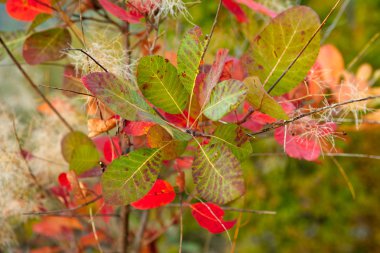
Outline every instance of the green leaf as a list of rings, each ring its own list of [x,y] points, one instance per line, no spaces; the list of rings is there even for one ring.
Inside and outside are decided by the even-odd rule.
[[[307,43],[320,24],[319,17],[311,8],[304,6],[296,6],[285,11],[276,16],[255,39],[252,45],[253,54],[252,56],[253,62],[249,67],[249,73],[259,77],[267,91],[274,83],[281,76]],[[320,35],[318,34],[310,44],[294,65],[281,80],[273,90],[271,94],[278,96],[288,92],[299,84],[303,80],[314,63],[318,55],[320,43]]]
[[[257,77],[249,77],[244,80],[244,83],[248,89],[247,100],[251,105],[253,107],[257,110],[275,118],[280,119],[287,120],[288,116],[282,107],[277,102],[277,101],[266,92],[260,81]]]
[[[35,33],[28,37],[25,41],[23,48],[23,57],[27,63],[33,65],[49,61],[54,61],[59,60],[65,57],[65,54],[62,53],[62,49],[70,47],[71,41],[71,37],[69,32],[67,29],[59,28],[54,28],[44,31]]]
[[[140,59],[137,69],[137,81],[140,89],[146,98],[155,106],[171,114],[181,114],[188,102],[189,97],[177,74],[176,68],[167,60],[160,56],[147,56]]]
[[[10,50],[14,53],[16,53],[16,51],[23,43],[26,37],[27,37],[24,31],[0,31],[0,35],[3,39]],[[7,56],[7,54],[4,48],[1,45],[0,50],[0,60],[4,59],[5,56]],[[17,56],[19,55],[17,52]]]
[[[244,101],[245,97],[246,97],[247,89],[243,83],[237,80],[231,80],[227,80],[219,83],[215,86],[211,93],[210,99],[203,110],[203,114],[208,118],[216,121],[220,119],[228,113],[232,111],[238,107],[240,103]]]
[[[52,17],[52,15],[44,13],[40,13],[35,17],[33,21],[29,27],[27,31],[28,34],[34,30],[37,27],[45,22]]]
[[[210,144],[223,144],[227,145],[230,150],[236,157],[240,161],[242,161],[249,157],[252,152],[252,147],[249,141],[250,138],[244,131],[241,127],[235,124],[224,124],[217,127],[214,132],[211,139]]]
[[[69,165],[70,165],[70,170],[72,170],[79,174],[80,174],[98,165],[100,160],[100,155],[98,151],[94,145],[81,145],[74,148]]]
[[[177,58],[177,62],[178,74],[181,81],[187,91],[192,94],[194,90],[196,78],[199,72],[199,67],[201,62],[201,58],[207,41],[205,37],[202,33],[201,28],[197,26],[187,32],[185,36],[182,40],[178,50]]]
[[[225,204],[241,196],[245,192],[245,188],[243,176],[239,161],[237,159],[229,149],[227,145],[221,144],[209,144],[205,146],[201,146],[199,142],[197,141],[199,147],[195,155],[195,158],[192,167],[192,172],[193,180],[196,186],[196,188],[201,197],[208,201],[209,201],[219,204]]]
[[[78,131],[73,131],[75,132],[71,132],[64,136],[64,137],[61,142],[61,151],[64,158],[67,162],[71,161],[74,150],[76,148],[83,145],[90,145],[94,146],[93,142],[92,141],[87,135],[83,133]]]
[[[128,154],[128,156],[123,156],[113,160],[111,164],[108,165],[106,170],[101,179],[101,181],[103,188],[103,195],[107,203],[115,205],[127,205],[141,198],[148,193],[148,192],[153,186],[158,176],[161,165],[161,149],[139,149]]]
[[[120,116],[128,120],[134,121],[138,120],[145,121],[149,121],[157,123],[164,127],[175,139],[182,140],[189,140],[191,136],[176,129],[168,125],[164,120],[159,117],[156,113],[140,95],[136,89],[129,81],[120,79],[112,73],[104,72],[94,72],[81,78],[83,83],[87,89]]]

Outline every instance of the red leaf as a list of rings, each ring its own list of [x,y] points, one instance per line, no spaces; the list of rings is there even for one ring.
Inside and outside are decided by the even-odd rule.
[[[99,0],[99,2],[102,7],[113,15],[122,20],[131,23],[139,23],[140,17],[133,14],[127,12],[127,11],[115,4],[114,4],[107,0]]]
[[[231,221],[223,221],[224,212],[218,205],[208,202],[206,203],[198,203],[191,205],[192,211],[193,216],[201,227],[206,228],[210,232],[215,234],[224,232],[230,229],[234,226],[236,222],[235,220]]]
[[[275,130],[275,139],[279,144],[284,146],[285,150],[288,155],[293,158],[302,159],[309,161],[314,161],[318,159],[320,155],[321,151],[319,144],[315,140],[307,138],[303,138],[298,136],[294,136],[287,130],[285,138],[285,127],[280,127]]]
[[[238,3],[246,5],[246,6],[254,11],[268,16],[272,18],[276,17],[277,13],[269,9],[265,6],[252,0],[234,0]]]
[[[105,160],[108,162],[110,162],[120,156],[122,152],[119,143],[119,138],[117,137],[113,137],[112,136],[111,141],[109,137],[108,140],[105,141],[103,151]],[[111,142],[112,139],[112,144]]]
[[[17,20],[29,22],[33,20],[38,14],[43,13],[51,14],[52,12],[51,4],[50,0],[8,0],[6,3],[6,10],[9,15],[13,18]]]
[[[152,126],[156,124],[152,122],[140,122],[128,121],[126,125],[123,130],[123,133],[133,136],[141,136],[147,134],[147,133]]]
[[[243,23],[248,21],[248,20],[246,15],[239,5],[233,0],[223,0],[223,4],[225,8],[226,8],[237,18],[238,22],[239,22]]]
[[[67,189],[67,191],[70,191],[72,189],[71,184],[67,176],[67,173],[61,173],[58,177],[58,179],[60,186]]]
[[[134,207],[134,208],[143,210],[148,209],[156,208],[167,204],[173,201],[176,195],[174,191],[174,189],[169,183],[164,180],[158,179],[152,188],[144,197],[137,201],[130,204]]]

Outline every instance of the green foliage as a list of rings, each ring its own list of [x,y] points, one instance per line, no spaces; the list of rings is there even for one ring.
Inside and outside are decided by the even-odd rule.
[[[239,161],[237,159],[225,144],[210,144],[203,146],[198,143],[199,146],[196,152],[192,168],[192,174],[193,180],[196,186],[196,189],[200,196],[206,200],[219,204],[225,204],[241,196],[245,191],[244,180]]]
[[[223,144],[227,145],[230,150],[239,161],[244,161],[252,152],[252,148],[251,144],[249,140],[250,138],[243,129],[239,126],[235,124],[222,124],[216,128],[212,136],[210,143],[213,144]]]
[[[297,6],[284,11],[274,18],[254,40],[252,46],[252,55],[253,63],[249,68],[250,74],[258,76],[263,84],[267,91],[283,73],[297,56],[308,41],[317,30],[320,24],[319,17],[313,10],[308,7],[302,6]],[[315,61],[319,52],[320,36],[317,35],[294,65],[276,86],[272,93],[274,95],[281,95],[288,92],[299,84],[303,80]]]
[[[247,101],[256,109],[266,114],[278,119],[283,119],[285,120],[289,118],[283,109],[264,89],[260,81],[257,77],[249,77],[244,80],[244,85],[248,88]]]
[[[61,151],[64,158],[69,164],[69,168],[79,174],[80,174],[98,165],[100,159],[100,155],[91,139],[83,133],[75,131],[67,134],[63,139],[61,143]]]
[[[230,112],[236,109],[244,100],[246,96],[247,90],[246,86],[241,82],[233,79],[221,82],[215,86],[211,92],[210,98],[203,110],[203,114],[210,119],[217,121]]]
[[[144,148],[133,151],[127,156],[123,156],[116,159],[110,164],[108,165],[107,169],[103,175],[101,180],[103,188],[104,197],[107,203],[115,205],[127,205],[143,197],[151,189],[157,178],[160,170],[162,156],[160,152],[164,147],[157,149],[150,149]]]
[[[90,145],[89,144],[85,145],[80,145],[74,148],[69,164],[70,170],[71,170],[75,171],[78,175],[98,165],[100,160],[100,156],[99,153],[94,145]]]
[[[185,88],[190,94],[193,94],[195,85],[195,81],[197,76],[199,72],[199,68],[201,61],[201,57],[203,53],[207,41],[205,37],[202,33],[201,28],[195,27],[188,31],[185,36],[182,40],[178,50],[177,58],[178,66],[178,73],[179,77]]]
[[[189,98],[185,88],[178,77],[176,68],[167,60],[160,56],[147,56],[140,59],[137,69],[137,80],[140,90],[151,103],[169,113],[176,114],[180,114],[184,110]]]

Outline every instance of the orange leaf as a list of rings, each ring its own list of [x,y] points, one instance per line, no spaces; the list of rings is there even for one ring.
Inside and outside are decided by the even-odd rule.
[[[68,231],[76,229],[78,230],[82,230],[83,228],[82,224],[80,223],[78,219],[74,218],[66,217],[51,217],[47,216],[49,217],[43,217],[40,222],[33,225],[33,231],[36,233],[49,237],[53,237],[58,236]]]

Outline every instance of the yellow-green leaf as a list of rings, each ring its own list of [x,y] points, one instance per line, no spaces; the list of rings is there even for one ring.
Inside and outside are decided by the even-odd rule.
[[[189,95],[178,77],[176,68],[167,60],[160,56],[147,56],[140,59],[137,69],[137,81],[140,89],[143,94],[153,105],[169,113],[176,114],[181,114],[187,105],[189,99]]]
[[[266,92],[260,81],[257,77],[249,77],[244,80],[244,83],[248,89],[247,100],[251,105],[253,107],[257,110],[275,118],[280,119],[287,120],[288,116],[281,106],[277,102],[277,101]]]
[[[239,161],[237,159],[225,144],[209,144],[205,146],[201,146],[199,142],[197,141],[199,147],[196,152],[194,161],[192,167],[192,172],[193,180],[196,186],[196,189],[200,196],[206,200],[219,204],[225,204],[243,195],[245,191],[244,179]]]
[[[310,8],[305,6],[296,6],[285,11],[276,16],[255,39],[252,45],[253,54],[252,57],[253,63],[249,67],[250,74],[259,77],[266,91],[275,83],[301,51],[316,30],[319,28],[320,22],[318,15]],[[318,34],[292,67],[270,93],[277,96],[288,92],[299,84],[303,80],[314,63],[318,55],[320,43],[320,35]]]

